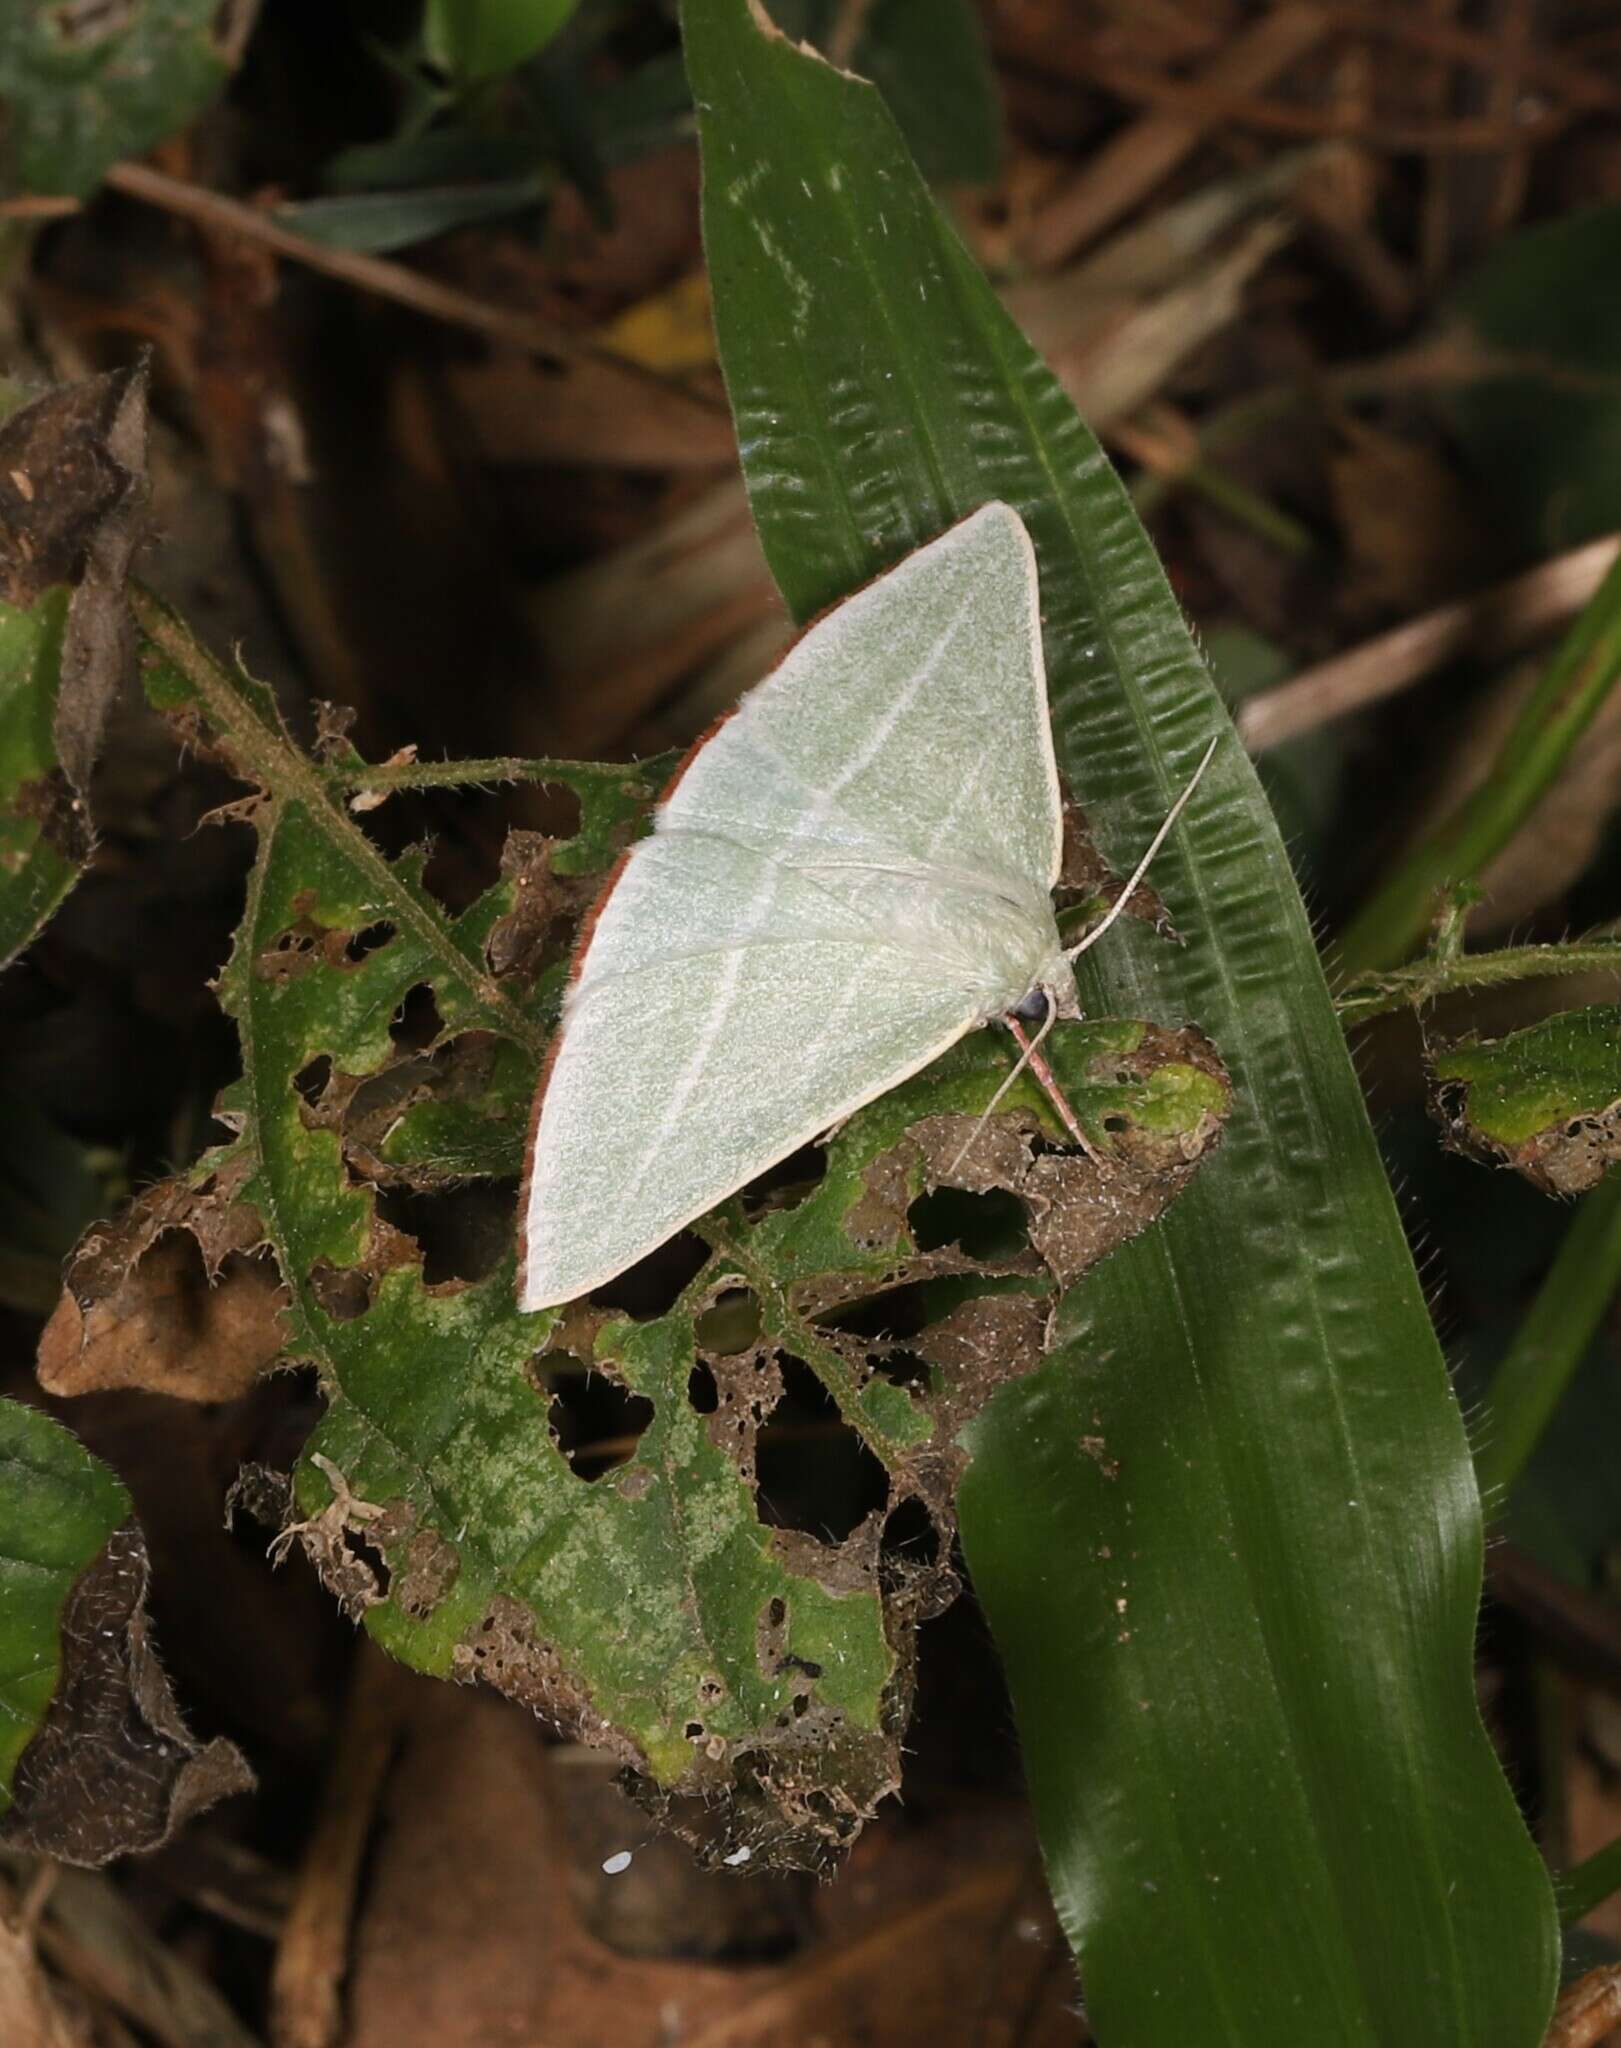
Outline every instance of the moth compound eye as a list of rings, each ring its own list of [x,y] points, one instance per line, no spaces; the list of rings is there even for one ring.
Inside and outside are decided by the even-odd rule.
[[[1046,1019],[1050,1000],[1045,990],[1039,986],[1034,987],[1011,1008],[1010,1014],[1025,1023],[1040,1023]]]

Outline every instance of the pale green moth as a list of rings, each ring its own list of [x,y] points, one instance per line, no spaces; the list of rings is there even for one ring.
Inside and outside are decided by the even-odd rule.
[[[778,666],[692,754],[661,802],[651,834],[630,849],[585,934],[551,1063],[538,1093],[522,1211],[520,1304],[529,1311],[564,1303],[604,1284],[770,1167],[924,1067],[972,1029],[999,1017],[1009,1024],[1079,1144],[1085,1141],[1038,1053],[1051,1022],[1080,1015],[1071,961],[1112,922],[1199,779],[1189,785],[1114,907],[1083,941],[1065,951],[1050,903],[1062,852],[1062,806],[1045,689],[1035,552],[1018,514],[993,502],[919,549],[811,626]],[[1033,1042],[1021,1024],[1045,1018]]]

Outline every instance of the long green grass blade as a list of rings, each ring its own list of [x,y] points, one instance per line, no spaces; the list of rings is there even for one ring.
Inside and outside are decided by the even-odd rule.
[[[1606,1309],[1621,1289],[1621,1168],[1613,1168],[1582,1200],[1550,1270],[1493,1379],[1490,1397],[1490,1421],[1477,1462],[1478,1481],[1488,1498],[1507,1491],[1519,1477],[1591,1343]]]
[[[1095,1270],[1064,1304],[1048,1363],[999,1395],[977,1426],[961,1510],[968,1557],[1008,1665],[1055,1897],[1080,1959],[1091,2024],[1104,2044],[1324,2044],[1324,2048],[1528,2048],[1541,2038],[1556,1969],[1552,1895],[1480,1727],[1470,1675],[1482,1527],[1462,1428],[1280,840],[1241,747],[1227,740],[1157,879],[1187,945],[1121,931],[1087,957],[1088,1008],[1196,1021],[1218,1040],[1240,1089],[1224,1147],[1157,1227]],[[705,157],[705,221],[719,337],[753,504],[771,567],[795,615],[805,618],[989,497],[1016,505],[1038,546],[1055,721],[1066,775],[1117,864],[1146,842],[1224,713],[1131,506],[1090,435],[933,208],[876,93],[774,37],[747,0],[686,0],[686,40]]]
[[[1477,877],[1545,798],[1570,755],[1621,676],[1621,564],[1616,565],[1569,630],[1507,736],[1488,775],[1445,824],[1393,870],[1344,932],[1338,948],[1339,971],[1349,977],[1396,965],[1419,945],[1442,891]]]

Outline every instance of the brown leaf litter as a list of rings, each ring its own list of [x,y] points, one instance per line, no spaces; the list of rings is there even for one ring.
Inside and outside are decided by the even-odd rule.
[[[60,1301],[41,1338],[37,1362],[38,1381],[52,1395],[74,1396],[116,1388],[140,1388],[193,1401],[214,1402],[240,1397],[278,1359],[288,1340],[288,1294],[263,1246],[263,1228],[254,1209],[234,1199],[234,1187],[216,1177],[197,1187],[171,1180],[146,1191],[114,1222],[93,1226],[69,1260]]]
[[[17,1762],[12,1804],[0,1826],[0,1840],[72,1863],[91,1865],[158,1847],[191,1817],[222,1799],[253,1788],[254,1778],[234,1746],[219,1738],[201,1745],[185,1727],[150,1639],[146,1608],[149,1566],[140,1530],[130,1522],[112,1535],[99,1558],[80,1575],[64,1606],[60,1624],[61,1672],[44,1721]]]

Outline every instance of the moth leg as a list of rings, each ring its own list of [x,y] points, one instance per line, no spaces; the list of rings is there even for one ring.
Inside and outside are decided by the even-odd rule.
[[[1102,1176],[1109,1172],[1107,1163],[1089,1142],[1040,1050],[1042,1043],[1057,1020],[1057,1009],[1048,996],[1046,1017],[1033,1039],[1028,1037],[1018,1016],[1011,1011],[1002,1018],[1021,1049],[1020,1058],[1001,1083],[948,1170],[955,1173],[1005,1096],[1028,1066],[1057,1109],[1066,1128],[1082,1151],[1093,1161]]]
[[[1022,1049],[1021,1066],[1027,1064],[1053,1105],[1078,1148],[1095,1164],[1102,1178],[1111,1172],[1110,1164],[1089,1140],[1040,1049],[1041,1042],[1054,1022],[1056,1014],[1050,1004],[1048,1017],[1033,1041],[1028,1037],[1019,1019],[1011,1014],[1002,1019]]]

